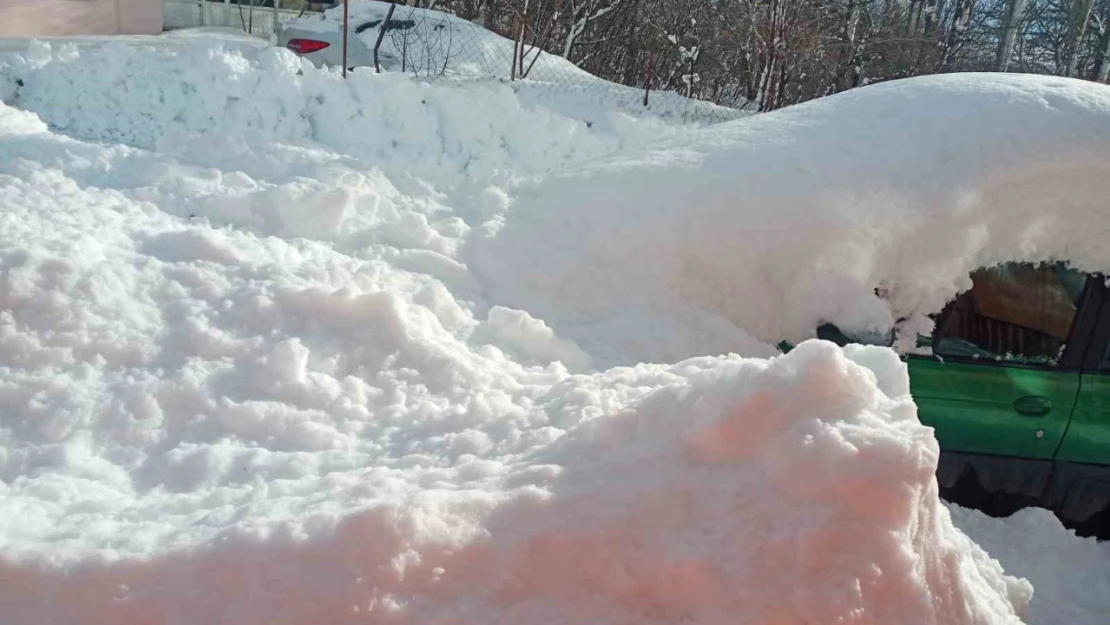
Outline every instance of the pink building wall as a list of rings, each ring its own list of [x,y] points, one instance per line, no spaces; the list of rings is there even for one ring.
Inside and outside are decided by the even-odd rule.
[[[162,0],[0,0],[0,37],[24,37],[86,35],[142,34],[156,34],[162,32]]]

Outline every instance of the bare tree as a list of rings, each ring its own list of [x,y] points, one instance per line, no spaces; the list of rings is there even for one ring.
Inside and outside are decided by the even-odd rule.
[[[956,71],[1018,71],[1082,76],[1104,81],[1110,78],[1110,0],[735,0],[412,0],[423,7],[434,7],[473,21],[514,41],[512,59],[502,69],[509,78],[527,77],[541,54],[559,55],[598,77],[646,90],[669,90],[731,106],[770,110],[876,82],[933,73]]]
[[[1069,14],[1068,29],[1068,38],[1065,44],[1065,53],[1064,76],[1076,76],[1079,53],[1093,6],[1092,0],[1072,0]]]
[[[1018,27],[1024,18],[1026,9],[1028,5],[1028,0],[1006,0],[1001,28],[1001,32],[996,60],[996,70],[1004,73],[1008,70],[1018,32]]]

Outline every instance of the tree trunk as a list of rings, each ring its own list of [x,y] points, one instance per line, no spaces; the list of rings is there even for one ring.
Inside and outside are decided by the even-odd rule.
[[[1079,49],[1086,31],[1086,26],[1090,19],[1090,15],[1093,4],[1092,0],[1073,0],[1069,17],[1069,28],[1068,39],[1066,43],[1066,59],[1065,76],[1072,77],[1076,75]]]
[[[1007,72],[1010,63],[1019,26],[1023,19],[1028,5],[1028,0],[1007,0],[1002,23],[1002,31],[999,41],[999,45],[996,57],[996,70],[1000,72]]]
[[[923,11],[924,15],[922,31],[922,34],[927,37],[931,34],[935,27],[936,21],[939,18],[940,4],[937,0],[926,0]]]
[[[857,35],[860,18],[860,4],[861,0],[848,0],[847,13],[843,36],[844,42],[844,60],[849,63],[854,59],[856,55]]]
[[[922,0],[910,0],[907,12],[907,17],[906,34],[912,36],[917,34],[922,10]]]
[[[1094,78],[1100,82],[1106,82],[1110,74],[1110,25],[1105,25],[1101,34],[1099,46],[1099,57]]]
[[[974,9],[975,0],[957,0],[956,8],[953,14],[952,28],[949,31],[942,60],[942,67],[949,68],[952,61],[952,56],[962,42],[964,34],[969,26]]]

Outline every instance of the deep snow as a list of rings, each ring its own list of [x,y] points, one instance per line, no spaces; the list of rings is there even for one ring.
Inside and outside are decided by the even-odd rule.
[[[774,355],[765,325],[741,329],[711,306],[675,310],[676,298],[631,312],[647,322],[632,344],[617,315],[584,332],[575,314],[592,299],[558,298],[529,272],[559,257],[551,248],[591,249],[583,231],[608,238],[617,254],[643,245],[653,253],[628,258],[629,286],[613,280],[615,264],[571,273],[587,290],[668,295],[667,251],[688,233],[673,220],[651,221],[677,193],[694,224],[725,212],[721,203],[765,156],[781,166],[788,145],[839,146],[827,126],[845,124],[859,108],[906,109],[906,91],[861,89],[854,106],[825,104],[697,131],[665,118],[601,109],[495,85],[423,85],[401,77],[357,73],[347,82],[278,51],[243,52],[198,44],[159,48],[113,45],[82,50],[40,46],[0,70],[10,87],[0,108],[0,553],[0,614],[15,623],[767,623],[1016,623],[1028,604],[1035,619],[1055,618],[1049,606],[1076,586],[1046,580],[1043,598],[957,531],[935,492],[936,439],[916,419],[904,366],[891,350],[811,342],[775,359],[706,355],[741,346],[746,356]],[[1072,145],[1080,123],[1104,122],[1105,91],[1066,81],[930,79],[906,88],[926,121],[934,90],[974,111],[987,156],[1003,135],[1005,104],[1055,121],[1023,122],[1045,148],[1053,128]],[[1065,248],[1100,263],[1090,238],[1107,229],[1096,213],[1072,242],[991,237],[958,263]],[[778,256],[707,246],[734,275],[763,274],[737,302],[774,299]],[[861,289],[875,260],[861,253],[851,298],[839,297],[847,317],[884,321],[892,315]],[[1043,551],[1027,554],[1005,542],[992,545],[1011,573],[1042,579]],[[826,314],[825,299],[795,300],[780,328],[801,336],[803,324]],[[1021,531],[1030,515],[989,522],[956,509],[955,514],[986,544],[995,530]],[[1087,548],[1048,519],[1037,517],[1038,544]],[[1090,549],[1069,576],[1105,579],[1107,558]],[[951,275],[946,284],[907,282],[927,290],[916,310],[940,303],[960,285]],[[795,198],[834,178],[815,168],[790,179]],[[782,141],[745,158],[736,137],[773,136]],[[645,203],[629,206],[623,231],[606,204],[628,195]],[[885,139],[859,129],[871,150],[897,152],[901,134]],[[792,254],[829,260],[815,232]],[[945,189],[962,181],[929,161],[931,179]],[[1100,155],[1104,131],[1087,128],[1080,144]],[[767,215],[785,230],[791,213],[769,202]],[[1004,212],[1004,205],[968,203],[970,216]],[[861,225],[841,200],[842,236]],[[904,263],[929,261],[921,247],[909,247]],[[564,219],[555,219],[555,185],[562,185]],[[609,368],[657,354],[661,363]],[[1077,186],[1074,204],[1097,188]],[[864,202],[866,218],[884,207]]]

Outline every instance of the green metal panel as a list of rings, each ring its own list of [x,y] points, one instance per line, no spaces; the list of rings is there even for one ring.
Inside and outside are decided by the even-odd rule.
[[[1084,374],[1081,381],[1081,391],[1074,411],[1072,420],[1056,459],[1062,461],[1097,464],[1110,464],[1110,375]]]
[[[1052,460],[1063,439],[1079,391],[1080,375],[1076,372],[1064,372],[1048,369],[941,362],[934,359],[913,357],[908,360],[912,396],[918,406],[920,420],[935,429],[942,450]]]

